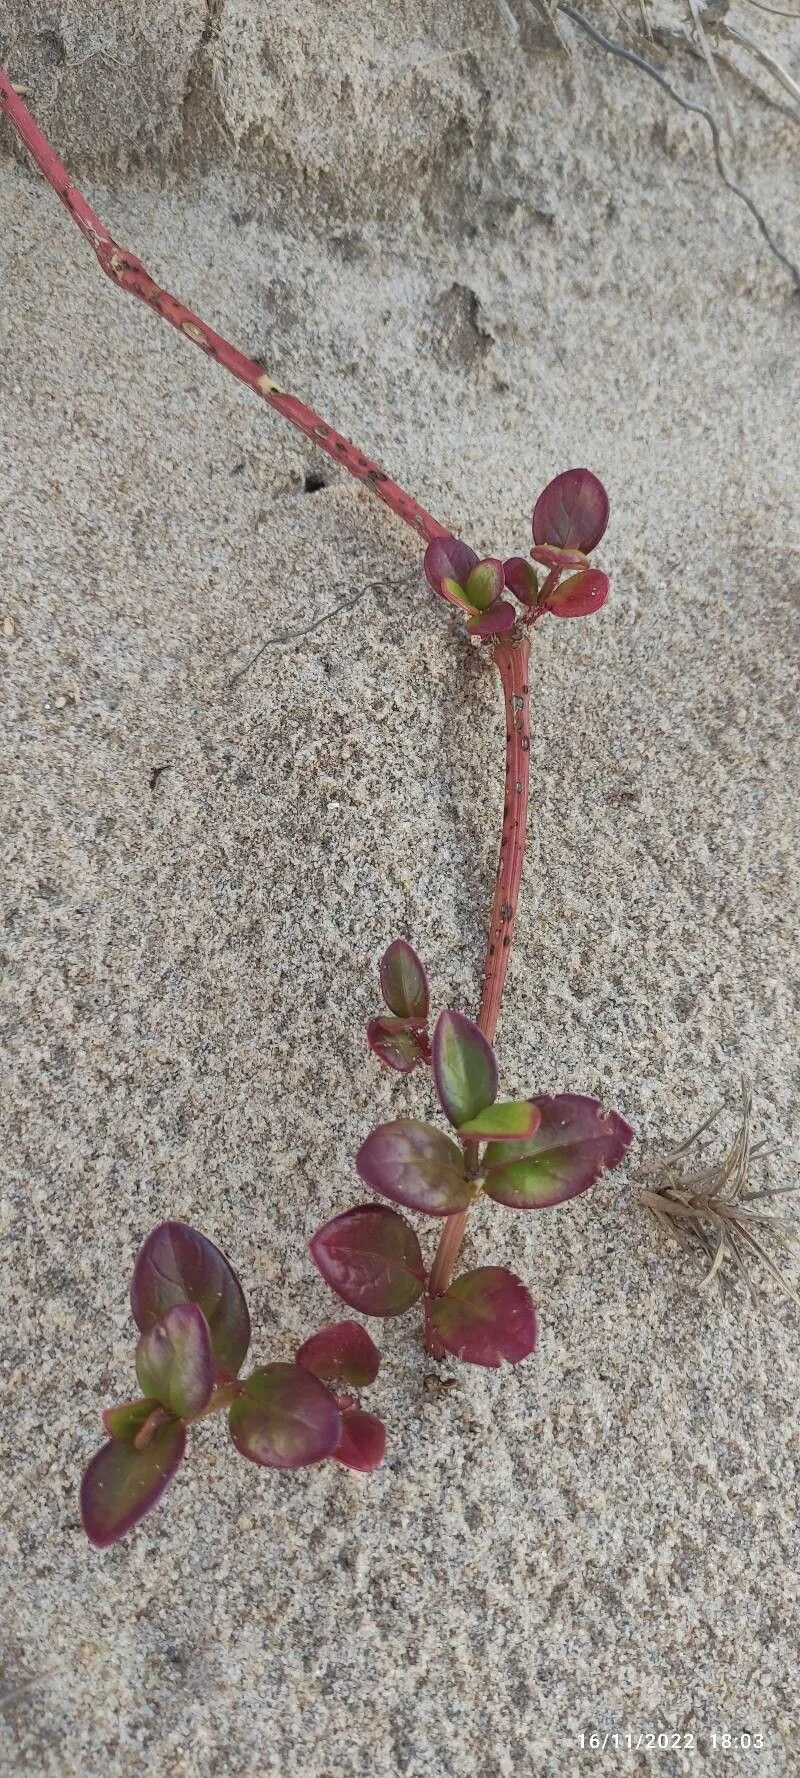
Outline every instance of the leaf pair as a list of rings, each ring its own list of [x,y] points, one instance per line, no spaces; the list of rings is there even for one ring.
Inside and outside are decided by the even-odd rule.
[[[498,1073],[494,1051],[476,1024],[461,1013],[446,1008],[436,1020],[431,1049],[434,1081],[442,1108],[464,1144],[485,1141],[524,1142],[535,1136],[542,1114],[534,1101],[496,1103]],[[380,1126],[363,1142],[355,1161],[362,1180],[391,1201],[432,1216],[446,1216],[468,1209],[479,1188],[468,1167],[464,1150],[434,1126],[412,1119],[400,1119]]]
[[[262,1466],[285,1469],[304,1467],[331,1457],[348,1467],[366,1472],[381,1463],[385,1450],[385,1429],[378,1417],[362,1410],[357,1397],[348,1393],[375,1380],[381,1357],[366,1330],[353,1322],[341,1322],[314,1335],[298,1350],[295,1363],[274,1363],[256,1370],[246,1379],[228,1414],[232,1441],[243,1456]],[[326,1384],[347,1384],[347,1392],[339,1393]]]
[[[275,1363],[257,1369],[242,1383],[237,1377],[250,1343],[250,1320],[240,1282],[221,1250],[188,1225],[169,1221],[152,1232],[137,1257],[131,1290],[131,1309],[141,1334],[136,1351],[136,1371],[143,1398],[108,1409],[102,1417],[110,1440],[89,1463],[81,1487],[81,1516],[90,1541],[101,1549],[117,1541],[151,1509],[169,1486],[185,1453],[187,1424],[204,1415],[228,1409],[230,1434],[238,1450],[255,1463],[281,1469],[305,1466],[331,1456],[350,1467],[367,1471],[381,1461],[385,1445],[384,1429],[375,1416],[363,1413],[353,1390],[373,1381],[381,1361],[367,1330],[347,1321],[312,1336],[298,1352],[295,1364]],[[329,1384],[345,1384],[348,1392],[340,1396]]]
[[[633,1139],[630,1127],[615,1111],[604,1112],[600,1101],[582,1094],[540,1095],[508,1110],[527,1114],[527,1130],[521,1135],[488,1141],[478,1179],[470,1176],[463,1150],[432,1125],[404,1118],[379,1126],[363,1143],[355,1161],[361,1178],[383,1198],[430,1216],[443,1217],[467,1210],[481,1189],[495,1201],[520,1209],[548,1208],[589,1190],[603,1171],[619,1164]],[[489,1115],[472,1118],[459,1132],[474,1140],[492,1121]],[[505,1105],[491,1109],[505,1114]]]
[[[380,970],[380,983],[384,1001],[393,1017],[381,1016],[371,1021],[367,1028],[368,1041],[375,1054],[388,1066],[401,1073],[410,1073],[420,1063],[430,1059],[427,1023],[429,1007],[429,989],[425,971],[416,952],[404,939],[396,939],[389,946],[381,959]]]
[[[495,1103],[498,1084],[497,1062],[492,1048],[476,1023],[457,1011],[446,1009],[439,1016],[433,1033],[432,1060],[434,1080],[442,1109],[463,1139],[476,1140],[491,1139],[522,1140],[534,1134],[540,1117],[531,1101]]]
[[[629,1126],[614,1112],[605,1113],[599,1101],[578,1094],[540,1095],[521,1102],[497,1101],[498,1073],[494,1051],[476,1023],[448,1008],[438,1015],[429,1056],[440,1105],[460,1138],[460,1145],[434,1126],[415,1119],[396,1119],[373,1130],[359,1149],[355,1162],[360,1176],[381,1198],[438,1219],[466,1212],[481,1190],[494,1200],[522,1210],[556,1205],[588,1189],[605,1168],[618,1165],[633,1138]],[[535,1308],[524,1284],[503,1268],[481,1268],[458,1279],[443,1293],[431,1296],[421,1247],[414,1229],[393,1209],[368,1202],[334,1218],[315,1233],[309,1245],[317,1268],[347,1304],[370,1316],[387,1317],[405,1312],[424,1296],[427,1330],[445,1349],[472,1362],[489,1365],[519,1361],[536,1348]],[[398,1018],[427,1020],[430,999],[424,968],[407,940],[395,940],[384,955],[379,973],[385,1001]],[[373,1041],[373,1048],[394,1067],[399,1065]],[[485,1143],[481,1168],[474,1158]]]
[[[497,1066],[493,1051],[476,1024],[457,1012],[445,1009],[438,1017],[431,1046],[428,1036],[429,990],[424,967],[412,946],[404,938],[393,940],[380,961],[380,982],[384,1000],[394,1017],[373,1019],[368,1026],[368,1041],[380,1060],[400,1073],[409,1073],[421,1062],[432,1062],[436,1087],[444,1112],[461,1135],[476,1140],[522,1140],[534,1133],[539,1117],[531,1102],[495,1104],[497,1089]]]
[[[545,581],[535,596],[535,608],[561,618],[579,617],[591,614],[605,604],[610,592],[610,581],[604,573],[591,567],[587,558],[602,538],[608,524],[609,500],[603,485],[591,471],[582,468],[564,472],[553,479],[539,497],[534,508],[532,522],[533,539],[532,558],[550,569]],[[524,603],[531,604],[530,577],[533,573],[525,559],[516,557],[504,563],[506,583]],[[562,581],[564,572],[569,572],[569,579]]]
[[[317,1231],[310,1244],[312,1256],[325,1279],[348,1305],[367,1315],[386,1318],[403,1313],[423,1297],[426,1287],[426,1272],[419,1241],[413,1229],[396,1211],[380,1205],[365,1204],[339,1215]],[[445,1349],[468,1362],[493,1369],[504,1362],[519,1363],[536,1349],[536,1313],[530,1294],[520,1280],[502,1267],[483,1267],[459,1277],[444,1294],[426,1298],[426,1321]]]
[[[505,583],[503,563],[494,558],[479,559],[469,545],[453,537],[435,538],[428,546],[424,560],[424,571],[429,583],[441,597],[461,610],[467,617],[467,628],[470,633],[484,640],[491,639],[513,628],[516,621],[514,607],[501,597]]]

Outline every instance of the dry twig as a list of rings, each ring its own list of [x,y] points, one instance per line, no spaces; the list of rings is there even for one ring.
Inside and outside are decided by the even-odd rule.
[[[752,1277],[753,1265],[764,1267],[786,1296],[800,1308],[800,1297],[766,1248],[762,1237],[770,1238],[784,1250],[798,1245],[798,1225],[795,1219],[777,1214],[763,1202],[777,1196],[797,1194],[799,1188],[792,1186],[761,1190],[749,1190],[749,1168],[754,1158],[766,1159],[766,1143],[751,1144],[752,1094],[747,1081],[742,1082],[741,1122],[728,1152],[721,1158],[699,1166],[695,1150],[702,1135],[717,1122],[722,1105],[680,1145],[642,1170],[657,1181],[657,1189],[643,1191],[640,1199],[662,1229],[686,1248],[699,1247],[710,1264],[699,1288],[706,1291],[715,1279],[724,1287],[732,1270],[743,1279],[755,1304],[760,1302]]]
[[[780,62],[748,35],[728,23],[726,19],[722,19],[714,27],[715,31],[726,39],[741,46],[752,54],[790,94],[795,101],[800,105],[800,87]]]
[[[709,126],[718,174],[723,183],[747,208],[753,217],[764,240],[773,254],[789,272],[796,292],[800,295],[800,269],[780,248],[755,202],[741,186],[731,178],[725,163],[719,126],[714,115],[707,107],[684,96],[657,67],[635,52],[607,37],[576,8],[559,0],[559,10],[601,47],[609,53],[629,62],[652,79],[686,112],[701,116]]]
[[[800,20],[800,11],[790,11],[777,7],[765,3],[765,0],[747,0],[747,3],[754,6],[759,10],[772,15],[793,20]]]

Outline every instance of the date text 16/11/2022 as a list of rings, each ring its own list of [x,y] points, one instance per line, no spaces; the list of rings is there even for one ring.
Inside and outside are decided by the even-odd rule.
[[[757,1751],[765,1747],[765,1735],[761,1732],[714,1730],[705,1735],[672,1731],[595,1731],[582,1731],[577,1738],[580,1749],[588,1751],[605,1751],[611,1749],[622,1751],[677,1750],[685,1752],[747,1750]]]

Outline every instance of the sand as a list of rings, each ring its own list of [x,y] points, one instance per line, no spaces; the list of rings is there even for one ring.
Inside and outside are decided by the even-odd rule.
[[[533,814],[521,913],[498,1049],[504,1089],[596,1092],[631,1119],[639,1139],[630,1163],[572,1206],[524,1217],[489,1206],[475,1213],[466,1260],[511,1265],[531,1284],[542,1322],[538,1357],[503,1375],[443,1365],[453,1389],[432,1389],[416,1317],[374,1325],[385,1359],[371,1399],[390,1429],[386,1466],[369,1480],[326,1465],[289,1478],[243,1464],[220,1421],[199,1427],[171,1496],[141,1528],[107,1555],[89,1550],[77,1520],[77,1480],[100,1439],[99,1410],[135,1388],[127,1288],[137,1245],[161,1217],[188,1218],[228,1251],[252,1303],[255,1359],[282,1358],[337,1309],[304,1247],[319,1222],[363,1196],[351,1158],[373,1122],[432,1110],[427,1085],[382,1075],[363,1041],[382,946],[404,932],[427,960],[436,1001],[474,1011],[499,829],[503,734],[495,675],[422,581],[420,541],[276,418],[105,280],[52,195],[18,160],[0,166],[0,369],[4,734],[3,1376],[5,1389],[3,1772],[62,1778],[555,1778],[578,1772],[790,1774],[798,1770],[797,1310],[768,1293],[769,1314],[695,1294],[700,1265],[668,1248],[637,1203],[643,1160],[753,1079],[758,1129],[776,1140],[764,1180],[789,1182],[798,1085],[795,1043],[798,299],[746,212],[716,181],[706,135],[636,73],[576,40],[571,62],[521,47],[497,14],[486,62],[416,68],[446,51],[442,33],[410,38],[412,89],[375,77],[375,189],[357,131],[348,175],[326,93],[294,166],[270,126],[216,140],[196,98],[182,164],[86,167],[87,192],[111,227],[162,279],[371,452],[431,510],[485,551],[526,550],[532,498],[558,468],[588,462],[610,487],[613,520],[599,554],[615,593],[595,620],[539,626],[533,655]],[[797,259],[796,125],[736,86],[751,188]],[[713,1733],[761,1733],[760,1751],[713,1749]],[[436,136],[441,81],[462,110]],[[637,1735],[680,1735],[681,1750],[635,1749]],[[591,1731],[633,1737],[634,1747],[582,1748]],[[418,117],[429,131],[415,163],[406,153]]]

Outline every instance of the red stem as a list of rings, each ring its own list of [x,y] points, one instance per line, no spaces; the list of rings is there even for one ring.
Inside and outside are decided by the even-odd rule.
[[[515,635],[498,640],[493,653],[503,686],[506,723],[506,760],[504,808],[498,868],[487,943],[481,1002],[478,1023],[489,1042],[493,1042],[503,996],[516,921],[527,831],[530,774],[529,635]],[[470,1211],[464,1211],[447,1218],[429,1278],[429,1296],[441,1295],[449,1286]],[[443,1356],[437,1342],[428,1329],[427,1348],[435,1356]],[[473,1165],[477,1152],[475,1145],[467,1145],[467,1166]]]
[[[261,364],[245,356],[167,291],[158,286],[137,256],[117,244],[77,188],[32,117],[5,70],[0,67],[0,110],[8,117],[38,167],[94,251],[102,270],[117,286],[147,304],[152,310],[258,395],[373,492],[427,541],[451,534],[376,464],[299,399],[280,389]]]
[[[530,773],[529,637],[524,635],[518,639],[500,640],[494,649],[494,659],[503,685],[506,725],[506,757],[504,807],[497,877],[491,915],[478,1024],[490,1043],[494,1040],[504,990],[516,922],[527,831]]]

